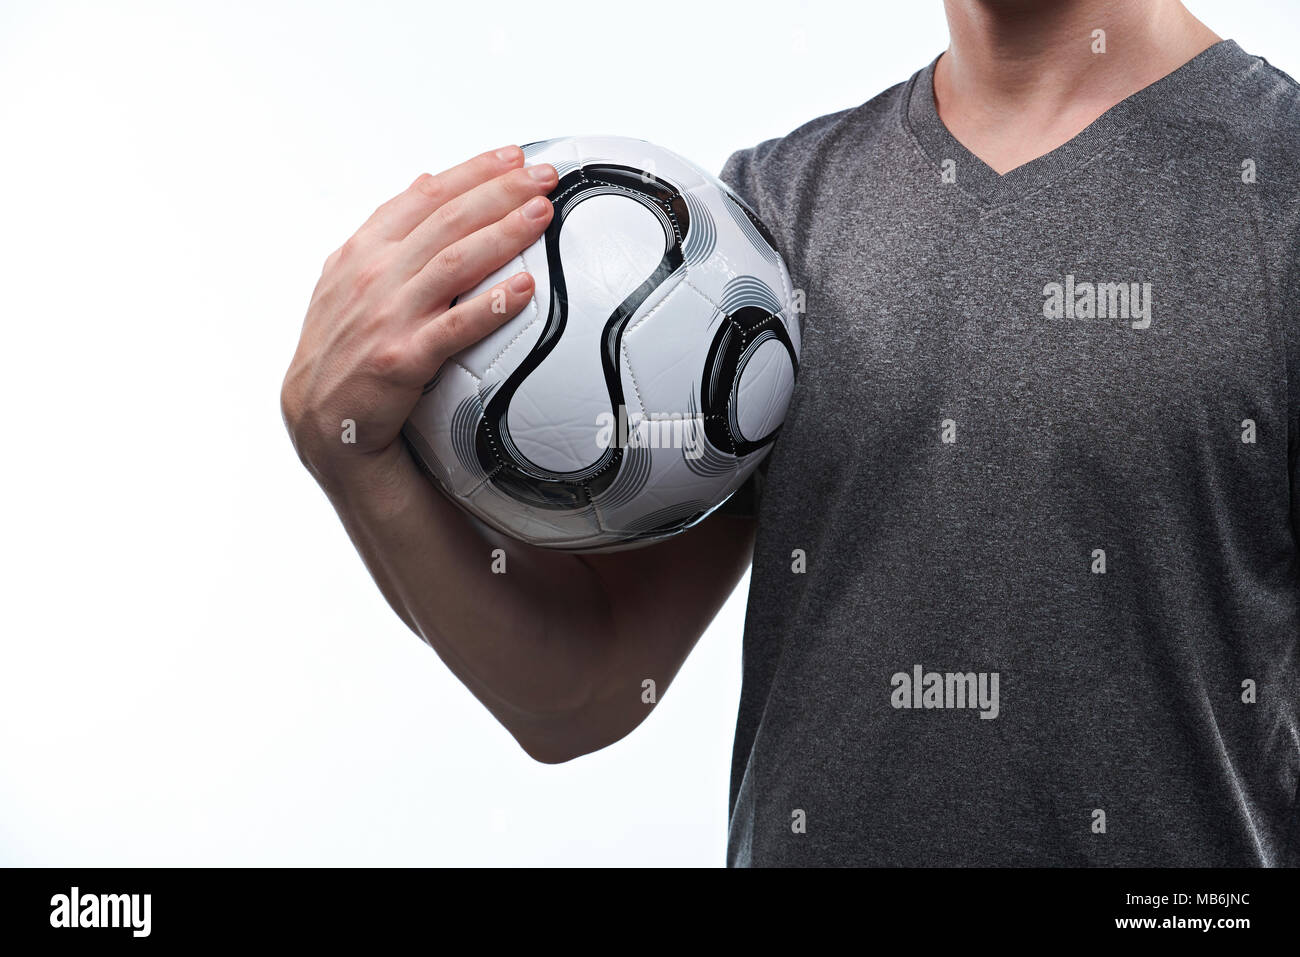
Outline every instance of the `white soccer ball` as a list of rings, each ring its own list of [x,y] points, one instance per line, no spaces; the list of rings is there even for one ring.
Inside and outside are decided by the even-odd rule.
[[[552,163],[559,173],[553,220],[541,239],[461,298],[474,296],[522,269],[536,279],[536,295],[524,311],[483,340],[449,360],[429,384],[403,430],[406,440],[429,474],[453,500],[493,528],[534,545],[587,551],[653,542],[695,525],[728,498],[765,457],[784,419],[798,367],[800,328],[789,274],[767,231],[750,208],[714,176],[665,149],[634,139],[583,135],[549,140],[524,146],[527,163]]]

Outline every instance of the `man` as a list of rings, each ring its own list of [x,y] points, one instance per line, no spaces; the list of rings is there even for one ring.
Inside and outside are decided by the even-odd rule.
[[[1204,27],[1177,2],[946,0],[952,43],[934,64],[873,100],[732,156],[724,173],[772,229],[808,302],[800,384],[762,482],[694,530],[644,550],[593,556],[548,553],[484,533],[430,487],[398,440],[400,426],[439,363],[521,309],[534,288],[525,274],[498,289],[507,311],[493,313],[490,294],[449,308],[452,297],[507,261],[545,230],[555,173],[507,147],[415,184],[382,207],[325,265],[283,391],[284,414],[302,459],[325,489],[388,601],[536,760],[561,762],[616,742],[646,717],[642,680],[665,687],[753,557],[742,694],[733,765],[730,864],[1003,865],[1279,865],[1300,863],[1300,597],[1295,526],[1300,280],[1300,97],[1291,79]],[[337,441],[342,419],[355,419],[359,446]],[[509,551],[509,575],[491,574],[494,547]]]

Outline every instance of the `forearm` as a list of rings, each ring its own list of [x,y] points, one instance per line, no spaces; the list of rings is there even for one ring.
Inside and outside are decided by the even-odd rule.
[[[484,531],[428,483],[404,448],[338,481],[321,481],[357,548],[394,611],[420,635],[531,756],[545,762],[563,761],[604,747],[631,733],[658,703],[693,646],[748,567],[755,525],[750,519],[721,515],[662,543],[631,551],[583,556],[536,548]],[[505,573],[493,572],[496,548],[505,551]]]
[[[487,534],[430,484],[401,445],[344,476],[322,483],[351,538],[389,604],[521,743],[541,726],[558,722],[589,705],[599,680],[610,668],[611,609],[601,578],[577,555],[545,551]],[[493,554],[498,547],[504,550],[504,570]]]

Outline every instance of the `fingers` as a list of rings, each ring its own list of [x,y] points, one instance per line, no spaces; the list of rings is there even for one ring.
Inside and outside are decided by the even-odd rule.
[[[534,292],[534,282],[529,273],[521,272],[473,298],[460,303],[424,323],[415,334],[413,351],[428,361],[430,367],[426,370],[429,376],[448,358],[482,339],[515,316],[529,304]]]
[[[497,150],[486,152],[434,176],[426,173],[417,178],[407,189],[379,207],[359,230],[389,241],[401,240],[443,204],[485,182],[522,165],[524,152],[517,146],[508,146]]]
[[[431,312],[447,304],[453,297],[470,289],[532,244],[545,230],[553,215],[552,205],[545,197],[535,196],[518,209],[509,213],[503,218],[442,249],[410,280],[404,292],[408,307],[414,315]]]
[[[555,168],[548,164],[538,164],[509,172],[483,183],[447,201],[412,230],[401,243],[398,252],[399,267],[405,270],[403,278],[415,275],[440,251],[475,232],[501,219],[524,204],[532,197],[548,193],[555,188],[558,178]]]

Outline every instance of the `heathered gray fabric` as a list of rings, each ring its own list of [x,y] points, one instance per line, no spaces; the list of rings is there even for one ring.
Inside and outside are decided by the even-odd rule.
[[[1071,143],[1000,178],[948,135],[934,109],[930,67],[867,103],[732,156],[723,174],[774,231],[808,306],[800,374],[786,427],[765,467],[744,645],[744,681],[733,760],[729,863],[737,865],[1294,865],[1300,862],[1300,617],[1296,451],[1300,446],[1300,98],[1291,79],[1227,40],[1114,108]],[[979,708],[895,708],[895,675],[922,671],[999,674],[998,717],[982,719]],[[1045,317],[1046,284],[1151,283],[1151,319]]]

